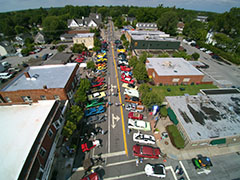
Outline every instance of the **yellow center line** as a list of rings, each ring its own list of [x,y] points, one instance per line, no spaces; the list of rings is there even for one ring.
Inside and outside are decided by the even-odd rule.
[[[122,127],[123,135],[124,145],[126,156],[128,156],[128,152],[126,138],[125,123],[124,121],[123,110],[122,106],[120,106],[121,116],[122,123]],[[122,104],[122,100],[120,90],[120,86],[118,77],[117,68],[116,64],[114,51],[113,46],[113,42],[111,42],[112,47],[112,51],[113,59],[115,70],[117,82],[117,86],[118,90],[119,100],[120,104]],[[112,32],[112,27],[111,30]]]

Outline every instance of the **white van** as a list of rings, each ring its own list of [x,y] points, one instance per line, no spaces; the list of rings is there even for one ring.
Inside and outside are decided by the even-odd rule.
[[[10,79],[12,76],[13,75],[7,72],[5,73],[0,73],[0,79]]]

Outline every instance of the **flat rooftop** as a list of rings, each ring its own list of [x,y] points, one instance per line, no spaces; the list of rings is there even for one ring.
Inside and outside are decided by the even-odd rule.
[[[59,52],[57,53],[51,58],[46,61],[44,61],[44,64],[63,64],[68,62],[72,56],[72,54]]]
[[[32,78],[29,80],[25,77],[24,72],[22,73],[18,76],[14,78],[12,82],[11,82],[5,87],[0,91],[15,91],[19,90],[36,89],[43,89],[44,84],[45,85],[49,88],[64,88],[72,73],[74,69],[77,64],[75,63],[67,63],[69,64],[61,65],[62,64],[57,65],[53,65],[33,66],[28,68],[25,72],[28,72],[29,74]]]
[[[199,93],[197,96],[188,96],[190,95],[182,96],[167,96],[166,99],[169,103],[170,106],[176,115],[178,120],[182,125],[191,140],[194,141],[205,140],[213,138],[220,138],[232,136],[240,135],[240,94],[230,94],[208,95],[204,95]]]
[[[0,175],[0,179],[12,179],[16,180],[19,176],[25,162],[37,136],[39,133],[47,117],[55,102],[55,100],[44,100],[37,103],[32,103],[32,105],[18,105],[4,106],[0,106],[0,114],[1,120],[0,127],[1,128],[0,135],[0,156],[1,162]]]
[[[179,42],[181,41],[174,39],[176,38],[171,38],[170,35],[165,33],[161,31],[135,31],[137,30],[133,31],[129,30],[127,31],[132,38],[132,39],[136,40],[140,40],[155,41],[175,41]]]
[[[147,58],[147,61],[149,61],[149,63],[146,63],[146,67],[150,69],[154,69],[158,75],[159,76],[171,76],[196,75],[203,75],[201,76],[205,75],[197,69],[190,63],[182,58]]]
[[[80,38],[89,37],[93,37],[94,35],[94,33],[80,33],[82,34],[77,34],[73,37],[76,38]]]
[[[203,89],[200,91],[204,94],[208,95],[212,95],[217,94],[215,95],[220,94],[236,94],[234,93],[239,94],[240,92],[240,90],[239,90],[235,88],[224,88],[220,89]]]

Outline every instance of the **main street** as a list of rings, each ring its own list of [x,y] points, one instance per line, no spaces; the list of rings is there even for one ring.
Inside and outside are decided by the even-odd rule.
[[[240,167],[240,156],[236,154],[221,156],[211,158],[214,165],[211,173],[207,175],[205,174],[198,175],[191,161],[192,160],[186,160],[180,161],[167,158],[167,162],[163,162],[163,158],[159,158],[158,160],[144,159],[143,162],[136,166],[136,159],[132,154],[132,148],[134,144],[132,136],[134,131],[128,134],[127,121],[128,121],[127,114],[128,112],[121,106],[115,106],[114,103],[124,103],[123,90],[124,90],[121,86],[120,77],[119,79],[120,74],[117,69],[117,54],[114,42],[115,40],[120,38],[120,33],[114,30],[112,21],[109,21],[109,25],[104,34],[104,38],[109,44],[109,49],[107,54],[108,58],[108,70],[107,75],[105,78],[109,88],[107,91],[108,95],[108,101],[113,104],[106,111],[108,118],[106,122],[95,125],[102,128],[107,133],[103,134],[97,135],[96,139],[103,139],[103,147],[94,149],[90,152],[92,157],[97,157],[97,155],[101,153],[101,157],[105,160],[105,163],[94,167],[95,168],[100,166],[105,171],[104,180],[115,180],[119,179],[123,180],[133,180],[158,179],[153,177],[146,177],[144,170],[145,165],[148,163],[154,164],[159,163],[165,163],[167,175],[166,180],[177,180],[182,176],[177,176],[174,172],[176,166],[182,167],[184,171],[183,177],[187,180],[210,179],[212,180],[217,179],[232,179],[240,177],[238,170]],[[84,173],[84,169],[80,166],[76,171],[71,178],[73,180],[81,178]],[[112,96],[112,93],[118,93],[118,96]],[[234,162],[230,160],[234,158]],[[222,172],[218,172],[220,168]]]

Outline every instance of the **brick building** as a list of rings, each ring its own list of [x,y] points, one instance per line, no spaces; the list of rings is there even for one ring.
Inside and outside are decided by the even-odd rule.
[[[0,112],[1,121],[0,125],[1,129],[0,136],[0,144],[1,148],[0,153],[1,164],[0,173],[0,179],[48,179],[49,174],[53,163],[55,149],[65,120],[62,114],[64,113],[64,109],[60,102],[61,101],[49,100],[35,102],[31,104],[11,105],[0,105]],[[67,106],[67,100],[64,106]]]
[[[9,84],[0,91],[0,103],[31,102],[36,102],[39,100],[69,100],[71,104],[73,101],[73,95],[79,80],[79,68],[78,64],[74,63],[70,63],[63,65],[51,65],[37,66],[29,67],[26,71],[22,73],[18,76],[13,79]]]
[[[184,84],[201,83],[204,76],[204,74],[202,73],[187,61],[182,58],[147,58],[146,63],[146,67],[148,74],[149,77],[153,79],[154,83],[157,85],[177,85]]]

